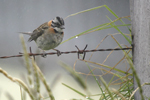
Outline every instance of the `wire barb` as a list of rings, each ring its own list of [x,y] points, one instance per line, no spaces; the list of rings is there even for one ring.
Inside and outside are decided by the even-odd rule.
[[[32,54],[32,50],[30,46],[29,50],[30,48],[30,53],[33,57],[33,58],[35,62],[35,55]]]
[[[82,59],[84,60],[86,53],[87,52],[92,52],[103,51],[107,51],[120,50],[127,50],[132,49],[132,47],[126,48],[122,48],[108,49],[98,49],[86,50],[86,49],[88,45],[85,46],[83,50],[80,50],[75,44],[75,46],[77,49],[77,51],[71,51],[61,52],[61,54],[66,54],[73,53],[77,53],[78,57],[79,60],[79,54],[83,54],[83,58]],[[23,55],[23,53],[19,52],[19,55],[8,56],[4,56],[0,57],[0,59],[10,58],[15,57],[22,57]],[[31,46],[30,48],[30,53],[28,53],[29,56],[33,56],[35,60],[35,56],[43,55],[43,53],[32,53]],[[59,54],[56,52],[49,52],[51,53],[46,53],[46,55],[50,55]]]
[[[74,46],[78,49],[77,56],[78,54],[78,59],[80,59],[79,54],[83,54],[83,56],[82,60],[84,60],[86,54],[85,49],[86,49],[88,45],[86,44],[85,48],[82,50],[80,50],[76,45]]]

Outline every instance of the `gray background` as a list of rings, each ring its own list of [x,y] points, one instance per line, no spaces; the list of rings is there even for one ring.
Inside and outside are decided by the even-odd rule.
[[[21,45],[18,32],[27,32],[32,31],[44,22],[48,21],[57,16],[63,17],[64,18],[69,15],[77,12],[98,6],[105,5],[109,7],[120,17],[129,15],[129,0],[0,0],[0,56],[15,55],[22,51]],[[77,54],[68,54],[66,55],[62,55],[58,58],[56,55],[48,56],[44,58],[39,57],[38,63],[47,79],[50,85],[53,81],[59,74],[61,76],[58,81],[53,88],[53,92],[56,100],[61,100],[75,98],[79,98],[83,99],[83,98],[69,89],[61,85],[62,82],[67,84],[79,90],[85,92],[80,87],[61,67],[57,62],[61,60],[73,67],[75,60],[77,60]],[[93,27],[102,24],[107,23],[110,21],[105,17],[108,16],[113,20],[117,19],[104,7],[99,9],[92,11],[84,13],[71,17],[67,18],[65,21],[65,29],[64,31],[65,33],[63,41],[86,30]],[[115,29],[109,29],[105,30],[99,31],[85,35],[84,35],[76,39],[73,39],[68,42],[66,42],[57,47],[60,51],[67,51],[76,50],[75,45],[82,49],[87,43],[88,45],[87,49],[94,49],[107,34],[111,34],[118,33]],[[26,74],[25,66],[23,66],[22,58],[10,58],[8,59],[0,59],[0,67],[7,71],[12,76],[20,78],[22,74]],[[6,78],[0,73],[0,99],[6,100],[5,94],[7,90],[16,100],[20,100],[20,95],[19,86],[13,83]],[[115,51],[109,58],[105,63],[106,65],[113,66],[123,57],[123,53]],[[92,94],[96,94],[101,93],[96,83],[93,78],[89,76],[87,81],[89,90]],[[98,52],[93,55],[91,60],[95,62],[102,63],[109,53],[110,52]],[[109,36],[100,46],[99,48],[115,48],[117,45],[113,39]],[[90,72],[84,62],[78,61],[76,67],[76,71],[86,73]],[[28,48],[31,46],[33,52],[37,52],[37,45],[33,42],[27,42],[29,36],[24,35],[26,44]],[[122,35],[117,35],[113,37],[115,37],[120,44],[125,44],[129,46],[128,42],[127,42]],[[129,33],[128,29],[125,27],[118,28],[124,33]],[[125,62],[117,66],[117,68],[121,68],[126,70]],[[102,71],[98,70],[94,70],[95,74],[100,75]],[[104,78],[109,81],[112,75],[106,75]],[[86,59],[87,61],[92,53],[87,53]],[[129,20],[125,19],[123,20],[126,24],[130,24]],[[121,24],[119,21],[115,24]],[[54,51],[50,50],[49,52]]]

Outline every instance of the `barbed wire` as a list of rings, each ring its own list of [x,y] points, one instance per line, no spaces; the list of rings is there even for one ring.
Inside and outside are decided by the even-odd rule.
[[[87,52],[91,52],[104,51],[111,51],[116,50],[114,51],[118,50],[116,51],[121,50],[126,50],[133,49],[131,47],[127,48],[122,48],[108,49],[98,49],[86,50],[86,49],[88,45],[85,46],[84,49],[80,50],[75,44],[75,46],[77,49],[77,51],[71,51],[61,52],[59,51],[60,54],[66,54],[73,53],[77,53],[78,58],[79,60],[79,54],[83,54],[83,58],[82,59],[84,60],[86,53]],[[3,59],[15,57],[22,57],[24,54],[20,52],[19,51],[19,55],[5,56],[0,57],[0,59]],[[39,56],[39,55],[43,56],[43,53],[32,53],[31,47],[28,49],[30,49],[30,53],[28,53],[29,56],[33,56],[35,60],[35,56]],[[57,54],[58,56],[58,52],[51,52],[49,53],[44,53],[44,55],[52,55]]]

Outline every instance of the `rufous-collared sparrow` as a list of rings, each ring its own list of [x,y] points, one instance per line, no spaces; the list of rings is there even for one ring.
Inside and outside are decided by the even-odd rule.
[[[51,20],[48,22],[46,22],[41,25],[31,33],[27,33],[23,32],[20,33],[26,34],[32,36],[27,40],[30,42],[34,40],[36,43],[38,47],[39,48],[43,50],[48,50],[52,49],[57,50],[53,48],[57,47],[61,42],[62,42],[64,34],[63,30],[64,28],[64,20],[60,17],[57,16],[57,17],[52,20]],[[59,56],[59,55],[57,52],[58,56]],[[56,51],[58,52],[58,50]]]

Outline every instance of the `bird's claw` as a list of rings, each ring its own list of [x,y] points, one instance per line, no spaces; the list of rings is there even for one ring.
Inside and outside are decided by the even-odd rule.
[[[47,57],[47,55],[44,51],[43,54],[41,56],[45,58]]]
[[[60,56],[61,54],[62,53],[58,50],[56,50],[57,52],[57,56]]]

